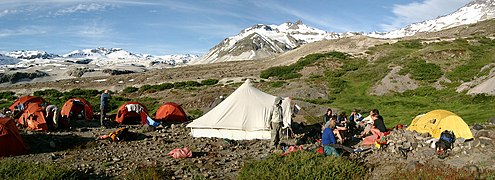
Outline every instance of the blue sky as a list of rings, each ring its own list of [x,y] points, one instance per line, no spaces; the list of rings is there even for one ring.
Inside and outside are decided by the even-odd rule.
[[[301,20],[307,25],[330,32],[344,32],[351,31],[355,32],[388,31],[400,28],[412,23],[435,18],[439,16],[449,14],[466,4],[471,0],[312,0],[101,0],[97,1],[87,0],[0,0],[0,51],[25,50],[41,50],[57,54],[64,54],[74,50],[101,47],[119,47],[134,53],[159,55],[176,54],[204,54],[211,48],[227,37],[238,34],[241,30],[256,24],[281,24],[285,22]]]

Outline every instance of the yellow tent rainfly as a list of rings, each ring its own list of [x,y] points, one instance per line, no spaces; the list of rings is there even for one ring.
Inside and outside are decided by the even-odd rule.
[[[455,114],[449,111],[443,110],[434,110],[425,114],[416,116],[411,123],[411,125],[406,129],[412,131],[416,131],[420,133],[424,133],[426,132],[430,134],[433,138],[439,138],[441,133],[446,130],[453,131],[456,137],[457,138],[461,137],[465,139],[470,139],[474,138],[471,131],[469,127],[462,118]]]

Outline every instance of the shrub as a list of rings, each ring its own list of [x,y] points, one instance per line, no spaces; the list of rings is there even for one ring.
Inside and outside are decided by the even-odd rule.
[[[218,83],[220,81],[217,79],[205,79],[207,80],[202,80],[201,83],[203,85],[214,85]]]
[[[174,85],[174,88],[182,88],[186,86],[186,83],[184,82],[176,82],[172,85]]]
[[[187,114],[188,114],[188,119],[191,120],[201,117],[203,115],[203,111],[199,109],[192,109],[194,110],[189,110]]]
[[[14,96],[15,94],[15,92],[9,91],[3,91],[5,92],[0,92],[0,99],[11,100],[13,100],[17,98]]]
[[[44,97],[48,96],[49,97],[60,97],[64,94],[59,91],[55,89],[45,89],[47,90],[36,91],[32,94],[35,96]]]
[[[170,89],[174,88],[174,84],[170,83],[163,83],[159,85],[158,89],[163,90]]]
[[[339,78],[328,78],[328,84],[329,92],[333,94],[337,94],[343,91],[347,88],[347,81],[343,80]]]
[[[67,92],[64,92],[63,95],[67,100],[69,96],[70,97],[77,97],[88,98],[96,96],[102,93],[97,90],[91,89],[83,89],[75,88],[77,89],[73,89]]]
[[[80,178],[77,171],[73,169],[69,169],[52,163],[44,163],[24,161],[9,159],[5,159],[0,161],[0,179],[17,179],[21,180],[26,179],[78,179]]]
[[[197,87],[202,85],[202,84],[196,81],[186,81],[185,84],[187,87]]]
[[[275,82],[271,82],[270,85],[272,87],[276,88],[284,86],[286,83],[285,81],[273,81]]]
[[[122,92],[125,93],[131,93],[135,92],[139,90],[139,88],[133,87],[126,87],[125,90],[124,88]]]
[[[418,61],[413,61],[408,63],[404,69],[401,69],[402,72],[399,74],[405,74],[403,73],[409,72],[412,76],[411,78],[418,80],[420,80],[430,82],[434,82],[438,79],[444,74],[441,70],[440,66],[437,65],[432,63],[428,63],[424,60],[416,60]]]
[[[145,92],[153,88],[151,85],[144,85],[140,87],[139,90],[141,92]]]
[[[239,179],[364,179],[366,175],[366,168],[353,161],[342,157],[328,156],[327,157],[314,153],[302,151],[298,151],[285,156],[281,156],[273,154],[267,158],[259,161],[253,161],[244,166],[239,175]]]

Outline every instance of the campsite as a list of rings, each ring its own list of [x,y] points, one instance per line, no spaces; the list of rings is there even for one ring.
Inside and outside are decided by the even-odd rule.
[[[153,1],[149,0],[95,1],[0,1],[0,114],[0,179],[281,179],[495,179],[495,8],[495,0],[475,0],[453,1],[437,0],[375,1],[304,2],[268,1]],[[161,53],[181,53],[165,55]]]
[[[167,179],[193,179],[197,178],[218,179],[236,179],[248,164],[263,160],[273,161],[273,158],[284,158],[276,154],[284,153],[287,149],[272,151],[269,145],[270,131],[253,131],[253,129],[264,129],[264,122],[255,119],[267,119],[259,116],[268,111],[252,106],[263,102],[268,109],[275,97],[258,89],[251,80],[247,79],[222,101],[202,116],[208,118],[188,121],[184,110],[177,103],[165,103],[157,108],[155,120],[164,122],[175,119],[158,128],[146,124],[146,115],[149,111],[143,103],[125,101],[117,108],[114,115],[110,115],[106,127],[101,127],[97,117],[89,118],[83,109],[92,109],[90,103],[82,98],[70,99],[65,102],[61,111],[62,116],[77,116],[71,122],[71,129],[44,132],[36,127],[48,127],[44,124],[35,126],[30,130],[20,127],[20,137],[30,147],[28,152],[22,147],[16,151],[24,155],[17,156],[11,160],[20,159],[29,162],[47,162],[62,166],[77,172],[78,178],[102,179],[111,178],[128,178],[154,175]],[[490,166],[482,166],[493,163],[495,156],[490,150],[494,145],[491,139],[495,136],[495,124],[485,123],[476,127],[470,127],[459,117],[453,113],[443,110],[437,110],[414,118],[406,126],[414,131],[404,129],[393,129],[387,137],[387,146],[378,149],[375,145],[363,146],[363,141],[349,142],[344,145],[365,151],[354,153],[342,154],[343,158],[348,157],[354,165],[363,169],[355,169],[360,176],[374,179],[403,173],[400,169],[414,170],[421,167],[450,169],[452,173],[460,169],[480,177],[488,177],[482,174],[490,172]],[[283,121],[295,131],[290,137],[284,134],[281,141],[286,144],[285,149],[296,144],[309,153],[322,144],[304,138],[308,129],[301,128],[299,120],[294,121]],[[458,137],[447,158],[438,158],[435,148],[431,148],[431,140],[439,137],[439,127],[448,128],[455,131]],[[120,128],[125,126],[133,135],[132,139],[116,142],[96,139]],[[306,110],[307,104],[297,101],[292,102],[287,98],[284,107],[288,116],[293,112],[293,105],[299,103],[302,108],[296,117],[311,112]],[[191,157],[176,159],[168,155],[171,150],[185,147],[191,150]],[[38,104],[46,99],[32,96],[26,96],[19,99],[21,103],[15,102],[18,107],[23,101],[29,104]],[[127,104],[135,104],[141,107],[140,113],[128,111]],[[229,116],[242,116],[245,122],[226,121],[222,119],[238,119]],[[243,114],[242,109],[247,109],[251,111],[258,109],[258,113]],[[271,174],[258,175],[260,177],[271,177]],[[244,170],[248,174],[241,177],[248,177],[251,172]],[[308,177],[308,174],[301,173],[301,177]],[[277,177],[295,176],[282,174]],[[205,119],[217,119],[209,122]],[[349,160],[340,159],[340,163]],[[414,177],[411,173],[404,175]],[[250,115],[257,115],[253,119]],[[384,160],[390,163],[383,164]],[[302,139],[307,140],[301,143]]]

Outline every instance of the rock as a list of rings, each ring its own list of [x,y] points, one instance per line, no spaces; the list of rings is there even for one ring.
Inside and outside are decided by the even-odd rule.
[[[484,128],[482,125],[476,124],[473,126],[473,129],[478,130],[480,130]]]
[[[50,141],[49,144],[50,147],[52,148],[56,148],[56,145],[54,141]]]
[[[492,117],[488,119],[488,122],[492,124],[495,124],[495,117]]]
[[[414,171],[412,170],[416,169],[417,166],[421,164],[417,161],[411,161],[410,163],[409,161],[405,167],[405,169],[409,171]]]
[[[142,128],[143,132],[151,132],[155,131],[155,127],[151,126],[147,124],[143,125]]]
[[[423,134],[422,132],[421,137],[426,138],[430,137],[430,134],[426,132],[424,133]]]
[[[480,137],[489,137],[489,131],[485,130],[479,130],[481,131],[477,131],[475,134],[475,138]]]
[[[485,137],[480,137],[478,138],[481,144],[484,145],[491,145],[493,144],[493,140],[491,138]]]
[[[479,139],[480,138],[475,138],[475,139],[469,142],[469,145],[472,147],[478,147],[482,144],[481,143]]]
[[[465,141],[465,139],[461,137],[459,139],[458,137],[455,141],[456,143],[463,144]]]

